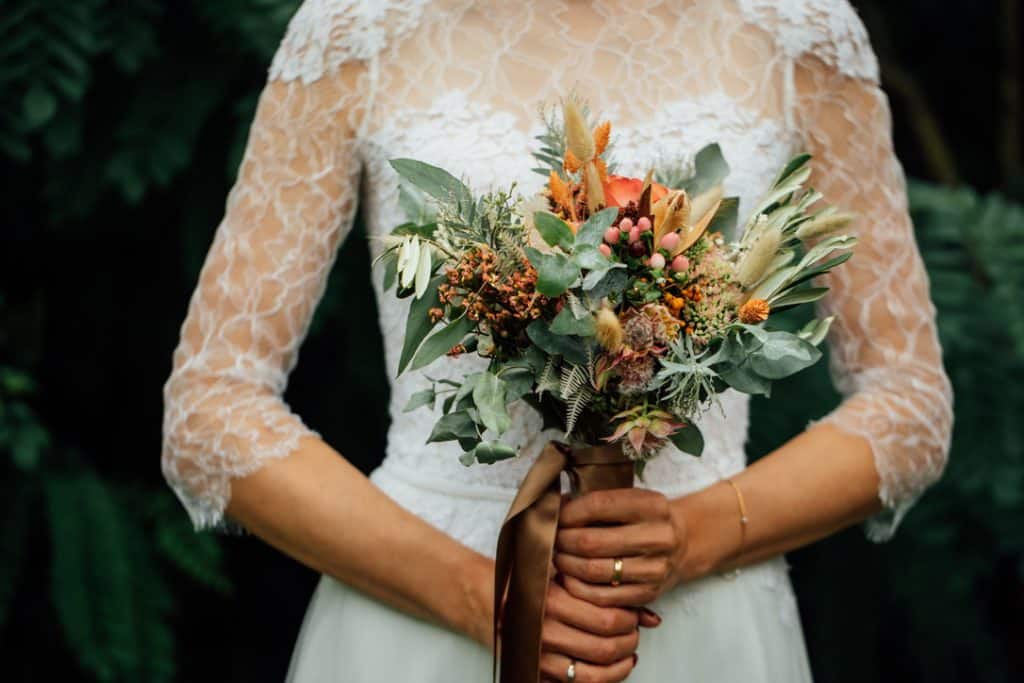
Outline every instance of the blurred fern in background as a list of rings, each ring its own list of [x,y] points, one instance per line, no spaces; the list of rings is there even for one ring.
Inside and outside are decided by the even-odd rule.
[[[159,475],[161,391],[186,305],[241,156],[267,65],[298,0],[121,0],[5,0],[0,17],[0,198],[5,213],[0,234],[0,652],[6,681],[69,679],[137,683],[178,680],[281,680],[310,584],[280,579],[230,539],[195,533]],[[945,357],[957,399],[953,451],[945,478],[919,502],[891,544],[871,547],[855,529],[793,555],[792,563],[817,681],[1010,681],[1024,670],[1019,658],[1024,595],[1024,215],[1020,161],[1019,17],[1016,0],[988,0],[940,14],[922,0],[904,3],[856,2],[869,24],[895,110],[900,156],[917,177],[909,193],[918,241],[930,275]],[[383,363],[370,291],[365,241],[352,237],[342,251],[288,391],[291,405],[366,472],[379,460],[387,417]],[[777,388],[784,401],[754,402],[749,452],[765,454],[833,406],[837,397],[821,364]],[[357,400],[376,409],[367,427],[352,431],[341,421],[352,384],[367,388]],[[943,50],[952,43],[973,54],[971,61]],[[911,32],[922,38],[913,44],[890,38]],[[963,106],[963,102],[1001,102],[999,107]],[[253,646],[262,632],[273,647]],[[232,668],[252,659],[246,674]]]

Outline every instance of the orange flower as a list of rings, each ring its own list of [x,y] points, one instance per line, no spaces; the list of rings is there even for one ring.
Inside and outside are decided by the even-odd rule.
[[[770,306],[766,300],[758,298],[752,298],[743,304],[739,310],[739,317],[741,321],[746,324],[756,324],[765,321],[768,317],[770,313]]]
[[[632,178],[616,175],[608,175],[603,184],[606,206],[610,207],[623,208],[631,201],[639,203],[643,187],[643,180],[638,178]],[[668,193],[668,187],[652,182],[651,195],[650,199],[652,204],[660,199]]]

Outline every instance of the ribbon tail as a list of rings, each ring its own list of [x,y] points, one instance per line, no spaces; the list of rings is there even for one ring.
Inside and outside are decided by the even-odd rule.
[[[535,683],[539,680],[541,635],[555,537],[561,503],[560,474],[567,462],[565,454],[554,443],[549,443],[531,467],[517,493],[500,531],[496,556],[494,607],[494,657],[492,665],[492,683],[497,679],[498,661],[501,660],[501,683]]]

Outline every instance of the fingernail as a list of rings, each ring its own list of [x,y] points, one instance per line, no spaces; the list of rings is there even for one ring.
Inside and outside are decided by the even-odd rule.
[[[643,611],[647,614],[655,619],[658,624],[662,623],[662,618],[658,614],[646,607],[642,607]]]
[[[638,661],[638,654],[634,652],[633,655],[633,666],[635,667]]]

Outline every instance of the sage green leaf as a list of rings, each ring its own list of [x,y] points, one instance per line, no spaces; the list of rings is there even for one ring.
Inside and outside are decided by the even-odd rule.
[[[437,200],[457,203],[461,209],[472,204],[472,197],[470,191],[460,180],[443,169],[412,159],[393,159],[388,162],[399,175]]]
[[[445,327],[439,330],[425,340],[413,359],[410,369],[416,370],[427,365],[443,355],[462,340],[476,325],[464,315]]]
[[[544,211],[534,212],[534,223],[541,237],[551,246],[557,246],[568,252],[572,250],[575,240],[575,236],[568,224],[560,218],[552,213]]]
[[[722,153],[720,146],[716,143],[712,143],[701,149],[697,154],[694,161],[695,174],[682,185],[690,196],[694,197],[719,184],[725,179],[730,170],[729,166]]]
[[[459,410],[443,416],[436,422],[426,443],[441,442],[474,438],[478,436],[478,431],[475,423],[467,411]]]
[[[751,353],[749,359],[750,368],[763,378],[775,380],[787,377],[816,363],[821,357],[821,351],[807,341],[792,333],[783,331],[767,332],[765,341],[756,351]]]
[[[598,270],[605,273],[612,266],[613,262],[596,247],[589,245],[577,245],[572,257],[572,261],[580,268],[588,270]]]
[[[581,338],[570,335],[560,335],[552,333],[546,321],[536,320],[527,329],[527,335],[537,346],[550,355],[559,355],[573,363],[580,365],[587,364],[586,344]]]
[[[790,307],[802,304],[811,303],[820,299],[829,291],[829,287],[809,287],[796,290],[790,290],[779,296],[768,300],[772,310],[777,311],[787,307]]]
[[[580,276],[580,269],[567,256],[560,254],[545,254],[531,247],[526,247],[525,251],[530,262],[537,270],[538,274],[537,291],[546,296],[553,297],[559,296]]]
[[[499,461],[515,457],[517,451],[511,446],[497,442],[481,442],[472,451],[472,457],[478,462],[482,464],[492,464]]]
[[[770,396],[771,381],[753,371],[749,363],[745,362],[738,366],[728,366],[717,371],[719,376],[731,387],[744,393]]]
[[[506,385],[502,379],[490,372],[482,373],[473,390],[473,399],[480,416],[480,420],[486,428],[492,431],[499,436],[509,428],[511,421],[505,401],[506,393]]]
[[[410,412],[427,404],[433,408],[436,396],[434,388],[430,388],[417,392],[412,395],[404,408],[403,412]]]
[[[805,165],[812,157],[811,154],[803,153],[796,156],[787,163],[783,168],[773,184],[773,187],[778,185],[785,181],[791,175]]]
[[[605,233],[618,216],[619,210],[614,207],[610,207],[593,214],[579,229],[575,237],[575,241],[578,250],[580,245],[588,245],[594,247],[598,247],[602,242]]]
[[[704,441],[703,436],[696,424],[692,423],[688,424],[674,433],[669,437],[673,444],[681,451],[698,457],[701,456],[704,448]]]
[[[828,316],[827,318],[811,320],[796,334],[809,343],[817,347],[825,338],[831,325],[836,316]]]
[[[606,297],[617,296],[625,290],[629,281],[629,276],[623,264],[613,264],[607,271],[591,271],[584,279],[582,287],[590,300],[596,304]]]
[[[533,390],[535,373],[531,367],[524,367],[504,371],[501,376],[505,383],[506,387],[506,401],[510,403],[520,398]]]
[[[398,367],[398,374],[401,374],[412,359],[415,353],[434,326],[428,315],[430,309],[438,305],[437,292],[438,287],[443,280],[443,276],[437,276],[430,281],[423,296],[411,302],[407,318],[405,337]]]
[[[730,238],[734,237],[737,229],[738,221],[739,197],[726,197],[721,200],[719,207],[709,225],[706,231],[707,233],[716,232],[720,232]]]
[[[588,313],[580,318],[576,318],[571,311],[569,306],[565,306],[559,314],[554,319],[549,329],[553,334],[560,335],[576,335],[586,337],[595,335],[595,322],[593,316]]]
[[[397,276],[397,254],[392,251],[385,257],[385,261],[383,280],[383,287],[384,291],[389,291],[395,284]]]

